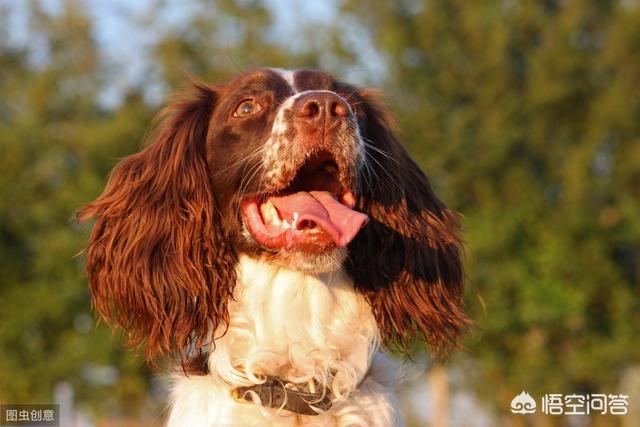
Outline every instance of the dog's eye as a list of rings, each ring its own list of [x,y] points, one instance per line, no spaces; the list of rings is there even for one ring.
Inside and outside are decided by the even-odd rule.
[[[246,99],[241,102],[236,108],[234,112],[234,117],[240,117],[240,118],[249,116],[254,114],[258,112],[262,109],[259,103],[252,99]]]

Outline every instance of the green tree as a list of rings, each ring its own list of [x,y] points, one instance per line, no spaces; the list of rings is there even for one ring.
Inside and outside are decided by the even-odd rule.
[[[573,1],[470,2],[439,0],[427,2],[346,2],[345,11],[364,18],[371,36],[385,56],[389,72],[388,86],[393,95],[404,139],[448,202],[463,214],[468,244],[469,307],[479,329],[467,344],[472,371],[467,373],[486,400],[504,412],[514,395],[523,388],[537,395],[554,392],[611,392],[626,368],[640,361],[640,348],[633,344],[640,331],[638,290],[640,251],[639,217],[640,127],[637,92],[640,81],[639,41],[640,10],[625,2]]]
[[[104,147],[127,145],[128,149],[139,145],[139,138],[150,115],[147,107],[136,97],[129,97],[118,112],[104,112],[96,102],[102,85],[100,60],[91,32],[91,21],[78,2],[67,1],[58,15],[46,14],[37,2],[31,2],[29,8],[31,45],[19,48],[0,41],[0,168],[3,172],[0,178],[0,304],[2,315],[0,342],[0,401],[27,403],[51,402],[54,385],[62,380],[72,382],[81,403],[101,403],[105,407],[126,401],[132,406],[146,399],[147,382],[145,368],[120,349],[123,340],[114,338],[107,327],[94,328],[81,258],[73,258],[83,247],[88,234],[70,223],[74,210],[94,197],[111,165]],[[93,374],[98,368],[116,365],[122,380],[112,384],[101,384]],[[2,13],[0,27],[8,32],[8,13]]]

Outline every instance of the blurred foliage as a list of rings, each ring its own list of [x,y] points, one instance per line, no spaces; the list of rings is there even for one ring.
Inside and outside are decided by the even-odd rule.
[[[484,1],[436,0],[427,2],[347,2],[345,10],[362,18],[390,67],[389,87],[394,91],[393,109],[397,114],[403,137],[447,201],[464,214],[468,247],[469,307],[480,331],[467,343],[476,387],[495,404],[502,407],[523,388],[536,395],[553,392],[576,393],[612,391],[624,370],[640,360],[640,299],[640,97],[640,4],[583,0],[553,1]]]
[[[0,41],[0,168],[0,279],[1,334],[0,339],[0,400],[4,402],[49,402],[54,385],[63,380],[71,381],[81,401],[107,408],[118,408],[140,404],[146,397],[148,370],[130,354],[121,351],[122,340],[103,326],[96,328],[90,307],[81,258],[73,258],[83,248],[87,233],[70,223],[73,211],[96,195],[113,163],[113,152],[122,154],[136,147],[150,115],[147,107],[136,97],[129,97],[117,111],[103,112],[95,102],[102,83],[97,50],[91,36],[91,20],[69,2],[59,16],[46,15],[35,3],[31,3],[30,34],[38,44],[38,52],[26,47],[15,47]],[[98,384],[90,380],[95,369],[112,365],[118,366],[121,381]],[[0,29],[9,30],[6,13],[1,13]]]
[[[184,24],[167,28],[161,19],[166,2],[155,2],[143,24],[156,33],[147,64],[149,80],[129,89],[117,107],[105,108],[99,97],[116,79],[94,38],[92,19],[80,1],[67,0],[56,13],[46,12],[36,0],[29,3],[29,45],[8,44],[9,10],[0,10],[0,341],[0,400],[18,402],[48,401],[58,380],[72,381],[80,402],[104,413],[135,412],[149,404],[150,371],[131,352],[122,350],[123,339],[102,324],[95,328],[79,252],[85,244],[88,231],[70,222],[73,212],[97,196],[117,159],[137,150],[148,122],[159,106],[144,100],[150,85],[166,93],[183,87],[187,73],[216,83],[252,66],[319,67],[335,73],[383,83],[399,125],[401,138],[428,173],[440,196],[464,215],[467,245],[468,307],[477,325],[462,356],[452,359],[486,403],[504,411],[513,396],[523,388],[534,394],[612,392],[626,369],[640,362],[640,151],[640,5],[633,1],[525,0],[464,2],[460,0],[344,1],[334,22],[298,23],[299,40],[282,40],[275,32],[273,12],[257,0],[190,1],[196,11]],[[380,66],[363,57],[347,28],[367,38],[384,60],[384,77],[366,74]],[[117,367],[118,379],[102,378],[94,372],[109,366]]]

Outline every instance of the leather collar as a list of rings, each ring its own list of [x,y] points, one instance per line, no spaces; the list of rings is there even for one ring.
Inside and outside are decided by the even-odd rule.
[[[332,393],[330,387],[324,387],[315,380],[310,381],[307,383],[295,383],[287,382],[278,377],[272,376],[267,376],[265,383],[233,388],[230,392],[236,401],[245,402],[253,402],[254,396],[257,396],[264,407],[284,409],[302,415],[317,415],[330,409],[332,405]]]

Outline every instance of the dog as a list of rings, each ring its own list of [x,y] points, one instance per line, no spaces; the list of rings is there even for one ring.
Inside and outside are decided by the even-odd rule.
[[[92,301],[99,315],[124,329],[132,345],[141,347],[149,360],[168,359],[176,362],[167,426],[175,427],[302,425],[341,426],[399,426],[403,424],[394,387],[400,367],[386,350],[406,352],[411,341],[422,340],[437,354],[455,348],[469,321],[464,312],[461,228],[459,218],[434,193],[427,178],[394,135],[394,126],[376,91],[344,83],[321,71],[265,68],[249,71],[224,84],[191,83],[191,88],[160,112],[149,134],[149,143],[142,151],[121,160],[113,169],[103,193],[79,212],[80,220],[95,220],[87,250],[87,270]]]

